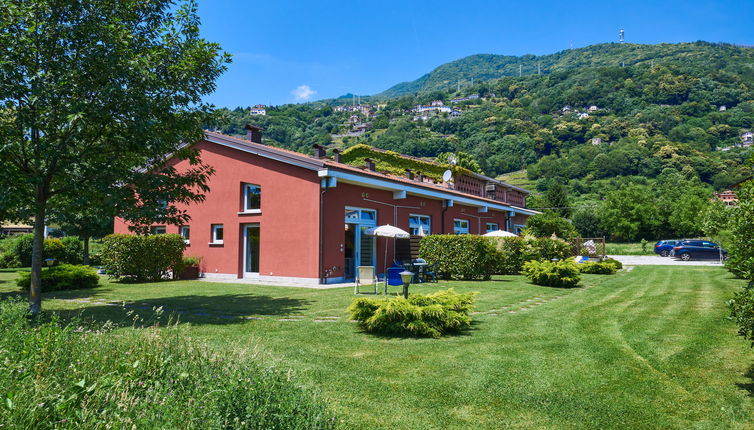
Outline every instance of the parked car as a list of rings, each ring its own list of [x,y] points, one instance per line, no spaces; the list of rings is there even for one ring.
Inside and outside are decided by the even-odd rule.
[[[682,240],[660,240],[655,244],[654,248],[654,252],[659,255],[663,257],[668,257],[674,246]]]
[[[727,251],[723,249],[717,244],[712,242],[700,240],[684,240],[675,245],[669,255],[673,257],[684,261],[688,261],[693,259],[710,260],[714,260],[727,259]]]

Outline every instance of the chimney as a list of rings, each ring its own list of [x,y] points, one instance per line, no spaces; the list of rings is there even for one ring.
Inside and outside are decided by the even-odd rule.
[[[494,183],[487,183],[485,186],[485,192],[486,198],[490,199],[495,200],[496,196],[496,187]]]
[[[321,159],[325,157],[325,152],[326,154],[325,148],[318,144],[317,144],[312,145],[312,146],[314,150],[314,157],[318,159]]]
[[[417,180],[420,182],[424,182],[425,177],[424,176],[422,172],[417,172]]]
[[[341,163],[341,153],[340,149],[335,148],[334,150],[333,148],[334,161],[337,163]]]
[[[247,131],[247,140],[252,142],[262,144],[262,133],[263,129],[262,128],[246,124],[245,128]]]
[[[414,174],[411,169],[405,169],[406,175],[406,176],[409,180],[413,180],[414,178]]]
[[[369,171],[374,171],[376,170],[375,165],[375,161],[370,158],[365,158],[365,160],[366,166]]]

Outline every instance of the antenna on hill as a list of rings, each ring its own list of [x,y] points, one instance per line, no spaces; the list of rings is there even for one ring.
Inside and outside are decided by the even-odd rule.
[[[621,28],[619,32],[619,43],[621,43],[621,44],[625,43],[625,32],[623,28]]]
[[[537,63],[537,74],[540,75],[541,75],[541,63]]]
[[[457,83],[457,92],[460,92],[460,78]]]
[[[522,75],[522,66],[523,65],[519,64],[519,77],[523,76]]]
[[[571,39],[569,42],[569,49],[573,49],[573,42]]]

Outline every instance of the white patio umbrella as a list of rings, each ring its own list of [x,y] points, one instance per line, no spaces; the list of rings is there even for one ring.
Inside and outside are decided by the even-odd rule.
[[[509,232],[501,230],[497,230],[486,233],[482,236],[491,237],[518,237],[516,234]]]
[[[386,237],[386,243],[385,247],[384,262],[385,280],[387,283],[387,268],[386,264],[387,254],[387,238],[400,239],[405,239],[410,238],[410,234],[402,229],[392,226],[388,224],[371,228],[365,231],[366,235],[378,237]]]

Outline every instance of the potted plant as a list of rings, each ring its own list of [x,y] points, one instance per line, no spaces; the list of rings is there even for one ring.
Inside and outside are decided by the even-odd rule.
[[[174,275],[174,278],[183,280],[192,279],[197,279],[199,276],[201,257],[189,256],[184,256],[179,264],[175,266],[173,271]]]

